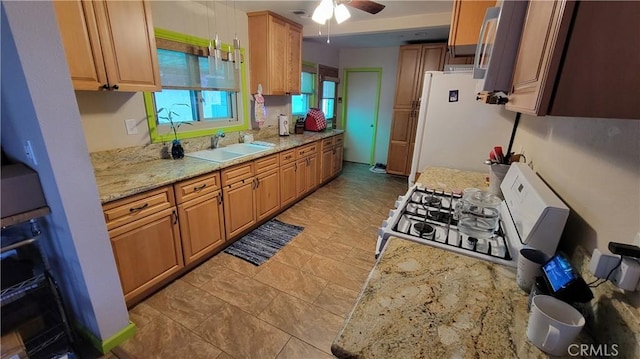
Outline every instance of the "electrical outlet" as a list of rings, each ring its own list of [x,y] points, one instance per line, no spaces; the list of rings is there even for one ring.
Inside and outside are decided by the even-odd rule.
[[[25,152],[27,157],[32,163],[35,167],[36,166],[38,165],[36,157],[31,144],[30,140],[27,140],[24,145]]]
[[[598,278],[605,278],[611,273],[610,278],[615,274],[610,272],[616,267],[620,259],[620,256],[602,254],[598,248],[594,249],[592,257],[589,265],[589,269],[591,273]]]
[[[128,135],[131,135],[138,134],[137,123],[136,119],[126,119],[125,122],[126,130]]]
[[[610,279],[613,284],[622,289],[629,291],[635,291],[640,281],[640,264],[635,260],[631,258],[623,258],[622,262],[620,263],[620,267],[615,270]]]

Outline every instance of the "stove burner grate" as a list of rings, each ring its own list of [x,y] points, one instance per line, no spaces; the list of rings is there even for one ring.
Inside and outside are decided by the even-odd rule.
[[[421,237],[428,239],[433,239],[434,237],[435,232],[435,228],[431,225],[424,222],[418,222],[413,225],[414,229],[419,233],[420,237]]]

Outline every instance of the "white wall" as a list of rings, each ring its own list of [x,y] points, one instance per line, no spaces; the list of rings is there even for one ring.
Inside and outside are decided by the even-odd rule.
[[[514,149],[518,151],[523,147],[528,161],[532,161],[535,170],[562,199],[572,209],[562,241],[572,241],[580,244],[590,251],[597,248],[606,253],[609,241],[631,243],[640,229],[640,120],[600,119],[557,117],[538,117],[523,115],[517,132]],[[635,305],[640,307],[640,294],[635,293]]]
[[[340,58],[339,65],[341,76],[343,76],[344,69],[351,68],[377,67],[382,68],[382,77],[378,118],[377,131],[375,144],[374,163],[387,163],[388,146],[389,142],[393,110],[393,101],[395,93],[397,64],[399,51],[399,47],[386,47],[382,48],[349,48],[340,50]],[[339,93],[340,95],[342,90],[340,87]],[[340,115],[341,109],[337,109]],[[345,135],[350,136],[347,132]]]
[[[108,93],[88,91],[76,91],[77,100],[89,152],[94,152],[125,147],[146,145],[150,143],[150,139],[142,93]],[[225,43],[230,43],[235,35],[236,31],[242,47],[248,48],[248,25],[246,13],[239,10],[234,11],[232,6],[227,7],[219,1],[209,2],[209,22],[207,18],[207,6],[201,2],[189,1],[150,1],[154,27],[188,34],[203,38],[211,38],[217,32],[221,41]],[[126,135],[125,119],[136,119],[138,124],[138,135]],[[281,112],[282,108],[277,108],[274,112]],[[248,55],[245,59],[248,67]],[[249,77],[247,83],[251,83]]]
[[[85,143],[56,19],[51,2],[24,2],[8,1],[2,3],[2,92],[2,147],[9,157],[31,165],[38,173],[51,214],[46,216],[41,243],[52,266],[54,275],[60,284],[66,304],[72,309],[74,319],[100,339],[107,339],[128,325],[128,316],[103,216],[92,168]],[[32,165],[26,157],[23,146],[28,139],[31,143],[38,165]]]
[[[325,65],[328,66],[338,68],[340,64],[339,63],[340,49],[329,45],[306,41],[303,40],[302,47],[302,60],[308,62]]]

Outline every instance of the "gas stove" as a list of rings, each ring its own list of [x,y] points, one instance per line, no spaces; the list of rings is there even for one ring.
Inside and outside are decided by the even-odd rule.
[[[526,246],[537,248],[550,256],[554,254],[568,214],[568,207],[524,164],[513,164],[509,170],[501,186],[505,199],[499,206],[499,224],[496,230],[488,235],[478,238],[462,233],[458,227],[458,219],[455,209],[461,198],[460,194],[433,190],[417,185],[412,186],[405,195],[400,196],[379,230],[375,257],[379,256],[387,241],[392,236],[443,249],[515,268],[520,249]]]

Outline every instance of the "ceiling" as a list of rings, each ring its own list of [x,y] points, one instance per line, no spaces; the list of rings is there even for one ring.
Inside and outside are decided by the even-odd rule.
[[[448,22],[452,8],[452,0],[437,0],[433,1],[376,1],[386,7],[377,14],[373,15],[354,8],[349,8],[352,17],[344,23],[339,25],[333,22],[330,29],[331,35],[330,45],[338,47],[376,47],[397,46],[414,42],[426,42],[444,40],[448,38],[449,29]],[[239,10],[246,12],[269,10],[300,24],[305,28],[304,40],[322,43],[327,43],[327,26],[322,26],[322,35],[317,35],[319,25],[311,20],[311,14],[321,0],[307,1],[294,0],[290,1],[227,1],[228,6],[234,6]],[[428,15],[440,15],[447,18],[446,24],[442,25],[442,21],[430,26]],[[416,21],[404,21],[404,19],[415,18],[422,15],[425,20],[416,25]],[[379,29],[384,26],[384,30]]]

